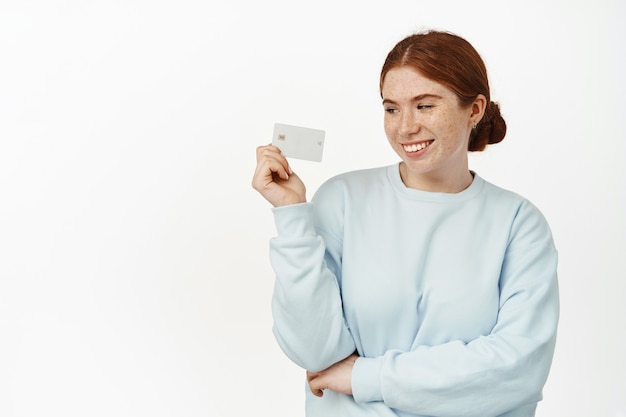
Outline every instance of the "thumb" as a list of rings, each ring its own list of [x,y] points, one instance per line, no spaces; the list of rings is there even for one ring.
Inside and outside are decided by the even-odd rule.
[[[323,375],[319,373],[314,373],[307,371],[307,379],[309,384],[309,388],[313,394],[318,397],[323,397],[323,390],[327,388],[324,383],[323,379]]]

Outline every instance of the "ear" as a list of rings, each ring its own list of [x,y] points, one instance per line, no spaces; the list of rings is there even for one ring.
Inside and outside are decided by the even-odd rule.
[[[485,96],[479,93],[471,105],[471,112],[470,117],[471,125],[473,126],[480,122],[482,119],[486,110],[487,104],[487,100]]]

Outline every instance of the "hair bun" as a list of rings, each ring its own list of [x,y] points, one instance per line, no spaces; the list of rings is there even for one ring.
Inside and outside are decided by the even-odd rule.
[[[483,151],[488,144],[495,144],[501,142],[504,138],[507,130],[505,121],[501,115],[499,105],[491,100],[487,106],[482,120],[477,125],[470,137],[468,148],[469,151]]]

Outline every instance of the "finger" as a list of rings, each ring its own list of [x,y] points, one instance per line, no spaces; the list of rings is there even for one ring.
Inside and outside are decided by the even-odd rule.
[[[259,162],[265,158],[270,158],[279,161],[283,166],[286,172],[292,175],[292,171],[286,158],[278,147],[271,145],[257,147],[257,161]]]
[[[325,384],[323,378],[320,378],[319,374],[314,377],[312,377],[309,381],[309,387],[314,396],[321,397],[322,397],[324,392],[323,390],[327,388],[324,384]]]
[[[265,146],[261,146],[257,147],[256,152],[257,162],[264,158],[269,157],[277,159],[284,159],[286,160],[282,152],[278,147],[271,145],[267,145]]]
[[[314,378],[314,374],[312,372],[308,371],[306,371],[306,377],[308,382],[309,382]]]
[[[257,146],[256,151],[257,158],[259,158],[264,152],[269,151],[279,153],[281,152],[280,149],[270,144],[268,145]]]
[[[285,167],[286,162],[284,158],[272,151],[268,151],[261,156],[258,161],[253,180],[253,184],[258,184],[262,186],[266,185],[274,180],[274,173],[281,179],[288,180],[289,176],[288,168]]]

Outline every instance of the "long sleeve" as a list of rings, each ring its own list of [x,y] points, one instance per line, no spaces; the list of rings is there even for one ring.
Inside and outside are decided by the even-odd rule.
[[[383,402],[389,407],[420,415],[450,417],[462,415],[469,417],[497,416],[527,406],[533,407],[541,398],[541,392],[548,374],[554,351],[559,310],[557,279],[557,255],[548,226],[543,218],[533,206],[526,202],[520,205],[510,230],[510,238],[503,256],[499,282],[499,303],[496,323],[490,333],[468,341],[456,340],[432,346],[422,345],[409,352],[390,348],[382,356],[358,358],[353,371],[353,392],[356,403]]]
[[[477,174],[469,188],[457,194],[432,193],[404,187],[397,165],[342,174],[322,184],[310,203],[273,209],[278,234],[270,242],[270,257],[276,276],[272,305],[276,340],[290,359],[303,368],[313,371],[325,369],[356,351],[359,355],[352,372],[352,396],[329,391],[320,399],[306,390],[306,416],[347,415],[357,417],[531,417],[541,397],[554,352],[559,311],[556,252],[550,229],[540,211],[522,197],[484,181]]]
[[[322,370],[355,352],[355,345],[343,315],[342,302],[337,277],[340,273],[340,254],[337,249],[328,249],[323,239],[315,232],[313,206],[312,202],[273,209],[278,234],[270,243],[270,258],[276,274],[276,278],[272,302],[272,309],[274,321],[274,334],[281,348],[290,359],[303,368],[313,371]]]

